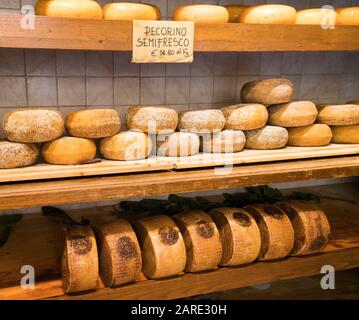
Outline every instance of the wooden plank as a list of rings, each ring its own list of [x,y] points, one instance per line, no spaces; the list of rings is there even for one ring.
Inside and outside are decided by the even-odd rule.
[[[351,177],[359,175],[359,156],[352,156],[348,157],[338,157],[321,159],[292,161],[251,165],[244,165],[227,169],[205,169],[147,173],[123,175],[48,181],[5,184],[0,184],[0,210],[7,210],[48,205],[54,205],[69,204],[149,196],[176,193],[203,191],[219,189],[226,189],[274,183],[316,179]]]
[[[320,26],[300,25],[269,25],[223,24],[196,24],[195,31],[195,51],[313,51],[359,51],[359,26],[336,26],[334,30],[323,30]],[[0,47],[20,48],[64,49],[87,50],[101,50],[128,51],[132,50],[132,22],[97,20],[64,19],[36,16],[34,30],[26,30],[21,27],[21,15],[10,13],[2,13],[0,17]]]

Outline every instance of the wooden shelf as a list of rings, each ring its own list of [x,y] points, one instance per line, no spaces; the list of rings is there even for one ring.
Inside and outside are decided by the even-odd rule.
[[[336,26],[334,30],[323,30],[320,26],[300,25],[256,25],[234,24],[196,24],[195,33],[195,43],[194,50],[202,52],[225,51],[311,51],[359,51],[359,26]],[[132,50],[132,22],[96,20],[62,19],[37,16],[34,30],[26,30],[21,28],[21,14],[2,13],[0,17],[0,47],[17,48],[62,49],[87,50],[101,50],[128,51]]]

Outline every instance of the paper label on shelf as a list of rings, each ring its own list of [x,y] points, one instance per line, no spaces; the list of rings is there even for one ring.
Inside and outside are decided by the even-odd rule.
[[[189,63],[193,62],[194,25],[194,22],[188,21],[183,22],[169,21],[149,21],[135,20],[133,23],[133,50],[132,63]]]

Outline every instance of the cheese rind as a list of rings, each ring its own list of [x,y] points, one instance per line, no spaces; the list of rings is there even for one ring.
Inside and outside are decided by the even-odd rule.
[[[41,152],[42,156],[47,163],[59,165],[67,165],[83,163],[90,162],[95,158],[96,154],[96,145],[94,141],[89,139],[82,138],[68,137],[63,137],[53,141],[45,143],[42,147]]]
[[[248,6],[244,5],[228,5],[224,7],[227,9],[229,16],[229,21],[227,22],[234,23],[238,23],[240,14],[244,11],[244,9],[248,8]]]
[[[315,104],[309,101],[297,101],[284,104],[273,105],[268,108],[269,115],[268,124],[276,126],[288,127],[292,127],[307,126],[313,124],[317,118],[318,112]]]
[[[337,8],[336,11],[338,13],[337,20],[337,24],[340,25],[359,25],[359,7],[349,7],[347,8]]]
[[[205,153],[234,153],[242,151],[245,145],[246,140],[245,135],[243,131],[237,130],[225,130],[220,132],[211,134],[203,135],[201,138],[201,144],[200,149]]]
[[[266,126],[259,129],[247,131],[245,132],[246,138],[246,148],[249,149],[267,150],[273,149],[277,149],[285,147],[288,141],[288,132],[285,128],[274,126]]]
[[[3,122],[4,136],[9,140],[14,142],[29,143],[39,143],[53,140],[61,137],[64,131],[64,121],[61,114],[57,110],[35,109],[30,109],[26,110],[14,111],[5,114]]]
[[[227,10],[224,6],[208,5],[185,5],[177,8],[174,13],[173,18],[174,21],[190,21],[206,23],[227,23],[229,19],[229,15]]]
[[[247,8],[240,14],[239,18],[239,22],[243,23],[254,24],[294,24],[296,19],[296,9],[290,6],[284,5],[268,4],[270,5],[262,5],[252,6]]]
[[[104,6],[103,11],[104,15],[104,19],[109,20],[119,20],[123,21],[142,20],[160,20],[161,14],[158,8],[154,6],[148,4],[140,3],[133,3],[119,2],[117,3],[109,3]]]
[[[333,10],[324,8],[316,8],[314,9],[309,9],[301,10],[297,12],[296,24],[307,25],[313,25],[334,26],[336,23],[337,18],[338,14]]]
[[[343,126],[332,126],[331,129],[333,135],[332,138],[331,142],[333,143],[344,144],[359,144],[359,124],[355,125]]]
[[[286,79],[275,78],[273,79],[268,79],[253,81],[247,83],[242,87],[241,92],[241,100],[246,103],[260,103],[265,105],[269,105],[286,103],[290,101],[293,95],[294,91],[294,85],[290,80]]]
[[[38,160],[39,152],[36,145],[30,144],[25,144],[6,141],[0,141],[0,169],[8,169],[24,167],[34,165]]]
[[[218,132],[223,130],[226,121],[222,111],[214,109],[206,109],[208,110],[187,111],[179,113],[179,117],[178,130],[185,132],[200,133],[204,134],[209,133]]]
[[[311,124],[313,125],[302,127],[288,128],[289,137],[288,141],[288,145],[293,146],[305,147],[309,147],[324,146],[329,144],[332,138],[332,134],[331,130],[329,126],[324,124]]]
[[[350,125],[359,124],[359,105],[351,104],[344,105],[326,105],[318,107],[318,112],[317,123],[326,124],[331,126],[342,125]]]
[[[239,104],[225,107],[221,108],[226,120],[225,127],[226,129],[241,130],[252,130],[260,128],[265,126],[267,122],[268,118],[268,113],[267,109],[264,105],[260,104],[256,104]]]
[[[199,153],[200,144],[200,140],[198,135],[193,133],[183,132],[176,132],[171,134],[165,135],[158,135],[156,143],[156,148],[157,156],[176,157],[182,157],[194,155]]]

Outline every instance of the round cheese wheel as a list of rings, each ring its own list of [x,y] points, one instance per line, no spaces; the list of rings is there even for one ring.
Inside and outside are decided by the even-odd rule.
[[[261,234],[261,247],[258,259],[262,261],[283,258],[290,254],[293,248],[294,242],[294,231],[289,218],[280,208],[272,205],[264,204],[259,204],[255,205],[251,205],[244,207],[244,210],[248,211],[253,217],[257,223]]]
[[[96,241],[93,229],[89,226],[70,226],[65,229],[65,244],[62,259],[62,264],[61,268],[62,270],[63,288],[66,293],[71,293],[95,289],[98,287],[99,273],[98,254]]]
[[[307,25],[332,25],[334,26],[336,24],[337,14],[334,10],[323,8],[318,8],[314,9],[308,9],[297,11],[296,24]]]
[[[64,121],[61,114],[57,110],[34,109],[27,109],[29,110],[14,111],[6,113],[4,117],[3,124],[4,136],[9,140],[14,142],[31,143],[39,143],[53,140],[61,137],[64,131]]]
[[[249,149],[277,149],[285,147],[288,141],[288,132],[285,128],[273,126],[266,126],[259,129],[247,131],[245,132],[246,138],[246,148]]]
[[[149,278],[158,278],[172,276],[182,274],[186,264],[186,249],[182,235],[174,221],[170,217],[163,215],[143,218],[135,222],[133,226],[135,230],[142,250],[143,272]]]
[[[128,108],[126,115],[126,123],[129,130],[138,131],[153,134],[164,134],[171,133],[175,131],[178,124],[178,116],[177,112],[173,109],[164,107],[156,107],[138,106]]]
[[[359,144],[359,123],[358,125],[340,126],[332,126],[331,128],[332,134],[332,138],[331,142],[333,143],[344,144]]]
[[[8,169],[24,167],[34,165],[38,160],[39,152],[36,145],[31,144],[27,144],[17,143],[5,141],[0,141],[0,169]]]
[[[316,253],[322,251],[326,246],[329,240],[330,232],[330,225],[324,212],[316,206],[306,201],[289,200],[289,201],[277,203],[275,206],[279,207],[286,213],[290,220],[294,230],[294,245],[290,255],[297,256]]]
[[[78,164],[83,163],[90,162],[95,159],[96,153],[96,145],[93,140],[82,138],[67,137],[63,137],[53,141],[45,143],[41,149],[41,153],[43,158],[47,163],[59,165],[65,165]]]
[[[156,143],[157,152],[157,156],[180,157],[191,156],[199,153],[200,144],[200,140],[197,134],[184,132],[176,132],[171,134],[165,135],[158,135]]]
[[[105,285],[111,287],[135,281],[140,276],[142,269],[142,262],[141,253],[137,238],[134,231],[129,223],[123,219],[117,219],[119,220],[101,225],[96,231],[96,235],[99,246],[99,260],[101,277]]]
[[[103,14],[101,6],[95,1],[89,0],[41,0],[36,3],[35,11],[37,15],[43,15],[52,17],[63,18],[70,18],[93,19],[103,19]]]
[[[100,152],[102,156],[108,159],[115,160],[139,160],[147,158],[150,154],[153,147],[152,139],[145,133],[139,132],[125,131],[118,134],[114,136],[102,139],[100,143]]]
[[[260,252],[261,244],[261,235],[257,224],[253,217],[249,213],[242,209],[234,208],[218,208],[209,212],[217,227],[220,235],[223,250],[220,265],[225,266],[234,266],[251,263],[257,258]]]
[[[318,113],[316,106],[312,102],[308,101],[297,101],[284,104],[273,105],[268,108],[269,116],[268,124],[276,126],[289,127],[295,127],[306,126],[310,125],[314,123],[317,117]]]
[[[263,80],[252,81],[247,83],[242,87],[241,92],[241,100],[246,103],[260,103],[265,105],[269,105],[286,103],[290,101],[293,95],[294,89],[294,85],[290,80],[286,79],[267,79]]]
[[[337,24],[340,25],[359,25],[359,7],[349,7],[347,8],[337,8],[336,11],[338,15],[337,18]]]
[[[342,125],[350,125],[359,124],[359,105],[351,104],[345,105],[327,105],[318,107],[318,113],[317,122],[319,123],[326,124],[331,126]]]
[[[147,4],[135,3],[119,2],[117,3],[109,3],[105,5],[103,9],[104,19],[111,20],[120,20],[124,21],[141,20],[159,20],[161,15],[159,10],[157,7]]]
[[[251,130],[260,128],[265,126],[267,122],[268,118],[268,113],[267,109],[264,105],[260,104],[238,104],[221,108],[226,120],[225,127],[226,129],[241,130]]]
[[[245,135],[243,131],[237,130],[224,130],[224,131],[216,133],[211,134],[207,134],[201,137],[201,144],[200,148],[202,152],[209,153],[233,153],[242,151],[245,145],[246,140]]]
[[[112,109],[95,109],[91,110],[85,110],[74,112],[69,113],[66,119],[66,128],[70,136],[85,138],[93,138],[91,139],[102,138],[112,136],[116,134],[120,131],[121,127],[121,122],[119,114],[116,110]]]
[[[329,144],[332,138],[332,133],[330,127],[324,124],[313,124],[309,126],[292,128],[288,128],[289,139],[288,140],[288,145],[293,146],[307,147],[311,147],[324,146]]]
[[[244,11],[244,9],[248,8],[248,6],[244,5],[228,5],[224,7],[227,9],[229,16],[229,21],[227,22],[234,23],[238,23],[240,14]]]
[[[211,5],[185,5],[177,8],[174,13],[173,20],[178,21],[190,21],[206,23],[227,23],[229,19],[229,14],[225,7],[221,6]]]
[[[240,14],[239,18],[239,22],[243,23],[254,24],[294,24],[296,19],[296,9],[290,6],[284,5],[268,4],[270,5],[262,5],[252,6],[247,8]]]
[[[195,272],[213,269],[217,268],[222,258],[222,245],[218,230],[213,220],[208,214],[200,210],[195,211],[190,211],[177,214],[173,217],[182,232],[187,252],[187,261],[185,269],[186,272]]]
[[[178,130],[183,131],[197,133],[206,133],[217,132],[222,131],[225,125],[225,118],[223,114],[220,110],[212,109],[207,110],[187,111],[179,113],[179,119]]]

